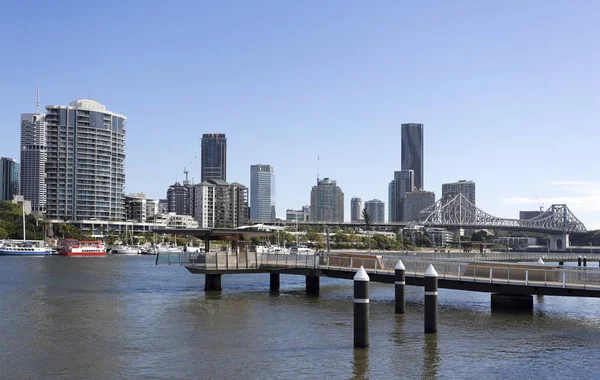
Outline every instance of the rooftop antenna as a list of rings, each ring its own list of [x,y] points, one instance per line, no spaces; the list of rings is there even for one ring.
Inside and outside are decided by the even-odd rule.
[[[319,172],[320,158],[318,154],[317,159],[317,182],[319,182]]]
[[[37,86],[37,96],[36,109],[36,113],[37,115],[41,114],[40,101],[40,95],[39,86]]]

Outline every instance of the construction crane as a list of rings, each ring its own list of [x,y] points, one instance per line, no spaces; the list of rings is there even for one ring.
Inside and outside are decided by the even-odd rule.
[[[187,184],[188,180],[188,176],[189,172],[185,166],[183,172],[185,175],[185,181]]]

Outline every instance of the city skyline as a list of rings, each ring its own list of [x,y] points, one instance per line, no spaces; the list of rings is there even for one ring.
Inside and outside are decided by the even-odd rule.
[[[185,26],[185,33],[167,20],[160,36],[141,23],[126,24],[119,32],[91,24],[88,36],[73,32],[86,25],[74,16],[88,7],[100,15],[140,13],[147,22],[159,21],[168,9],[142,9],[125,4],[103,9],[87,5],[62,10],[75,21],[57,29],[85,48],[77,52],[49,52],[46,60],[28,60],[27,48],[40,38],[35,30],[20,30],[20,44],[9,43],[5,51],[15,61],[0,72],[5,85],[0,96],[0,123],[3,140],[1,155],[19,159],[19,114],[33,109],[36,84],[42,86],[42,104],[65,104],[78,97],[91,97],[128,116],[126,193],[143,191],[151,198],[164,198],[164,190],[176,180],[183,181],[181,170],[198,152],[202,132],[219,131],[229,136],[227,179],[247,183],[247,166],[255,162],[268,162],[278,169],[278,217],[283,218],[283,210],[309,204],[309,192],[317,173],[316,156],[320,155],[321,171],[336,179],[341,188],[364,199],[387,199],[387,183],[400,165],[400,124],[413,121],[426,125],[425,189],[441,195],[441,184],[468,177],[477,183],[477,206],[498,217],[517,218],[520,210],[537,210],[540,204],[566,203],[589,228],[600,228],[600,178],[588,168],[595,158],[596,125],[600,118],[595,108],[600,81],[590,74],[600,55],[591,48],[598,35],[592,16],[600,7],[596,4],[582,4],[576,8],[564,5],[512,4],[404,5],[384,2],[370,7],[366,18],[363,5],[350,3],[241,6],[243,13],[236,22],[223,16],[229,14],[226,6],[191,5],[190,14],[201,14],[200,19]],[[110,40],[117,40],[115,47],[126,54],[123,62],[99,65],[93,48]],[[27,14],[46,19],[59,16],[56,8],[25,9],[22,4],[11,4],[4,14]],[[366,139],[381,135],[376,155],[362,154]],[[417,27],[425,20],[436,27],[418,34],[404,33],[406,28]],[[202,45],[198,54],[168,42],[174,40]],[[561,154],[548,154],[542,147],[555,145],[560,141]],[[190,169],[190,177],[200,182],[199,165]],[[77,57],[78,67],[56,63]],[[10,36],[13,25],[3,24],[0,31]],[[345,216],[349,220],[351,202],[345,201]],[[369,181],[361,179],[358,172],[370,172]],[[124,33],[134,36],[134,40],[115,38]],[[343,8],[346,25],[336,17]],[[75,79],[82,69],[88,80]],[[170,49],[168,57],[158,53],[162,48]],[[291,147],[302,150],[300,161]],[[246,62],[243,71],[232,62]],[[273,35],[263,33],[274,28],[280,32]],[[166,114],[165,109],[177,109],[176,114]],[[201,34],[198,24],[211,33]],[[290,24],[290,7],[295,18]]]

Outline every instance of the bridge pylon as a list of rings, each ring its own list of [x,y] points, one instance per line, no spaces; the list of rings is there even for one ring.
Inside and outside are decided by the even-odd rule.
[[[569,234],[565,233],[561,234],[557,234],[549,235],[549,249],[553,251],[566,251],[566,249],[570,246],[569,239]]]

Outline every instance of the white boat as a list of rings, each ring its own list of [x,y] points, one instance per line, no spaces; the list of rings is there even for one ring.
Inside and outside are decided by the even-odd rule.
[[[290,254],[305,255],[314,255],[315,251],[309,248],[305,247],[301,247],[293,246],[290,250]]]
[[[50,248],[45,246],[43,241],[6,241],[1,244],[0,249],[0,255],[11,255],[30,256],[49,255],[53,253]]]
[[[110,253],[112,254],[131,255],[136,255],[141,254],[142,250],[139,248],[134,246],[124,245],[116,245],[118,246],[114,246]]]

